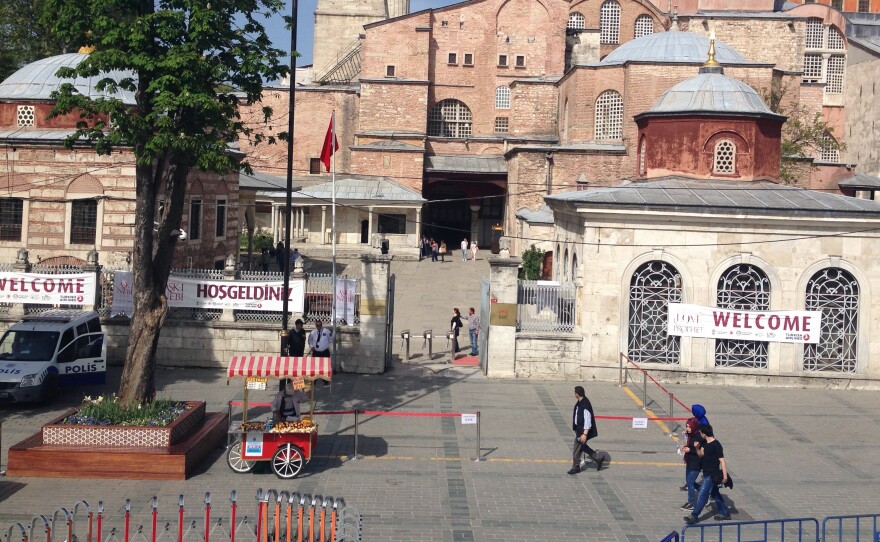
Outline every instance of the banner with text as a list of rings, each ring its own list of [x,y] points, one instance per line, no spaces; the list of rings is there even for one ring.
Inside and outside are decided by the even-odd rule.
[[[171,277],[168,282],[166,293],[169,307],[210,308],[281,312],[283,301],[282,292],[283,282],[241,281],[224,281]],[[132,315],[132,303],[133,279],[131,272],[117,271],[114,276],[114,287],[111,317],[120,314]],[[290,280],[288,295],[288,311],[293,312],[303,312],[305,283],[302,279]]]
[[[667,335],[710,338],[817,344],[820,337],[821,311],[750,311],[732,310],[687,304],[669,303]]]
[[[337,279],[336,284],[336,316],[337,320],[344,320],[347,325],[353,325],[354,321],[356,294],[356,289],[357,281],[354,279]]]
[[[96,282],[96,277],[94,273],[69,274],[43,274],[4,272],[0,272],[0,302],[57,305],[91,305],[95,302]]]

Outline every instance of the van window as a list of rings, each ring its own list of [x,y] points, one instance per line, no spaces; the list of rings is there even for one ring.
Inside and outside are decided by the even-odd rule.
[[[27,330],[10,330],[5,333],[0,341],[0,360],[29,361],[50,361],[53,355],[58,341],[59,333],[55,332]]]
[[[86,322],[83,323],[76,326],[77,337],[78,336],[86,335],[88,332],[88,326]]]
[[[95,317],[88,321],[88,328],[90,333],[94,333],[101,332],[102,330],[99,318]]]
[[[62,335],[61,347],[62,349],[59,353],[57,360],[58,363],[67,363],[73,361],[75,358],[75,351],[76,345],[74,341],[74,333],[72,328],[67,328]]]

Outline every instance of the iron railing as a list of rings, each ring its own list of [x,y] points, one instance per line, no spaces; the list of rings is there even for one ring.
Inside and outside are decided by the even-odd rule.
[[[577,305],[576,286],[569,284],[548,283],[543,281],[519,280],[518,284],[517,299],[517,331],[564,332],[573,332],[576,324],[576,313]]]

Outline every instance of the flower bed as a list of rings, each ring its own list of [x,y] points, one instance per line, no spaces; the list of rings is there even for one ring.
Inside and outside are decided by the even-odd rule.
[[[91,446],[96,447],[153,447],[168,448],[184,439],[201,426],[205,418],[205,402],[183,402],[173,404],[182,406],[171,408],[172,413],[178,413],[173,419],[167,418],[168,425],[158,425],[167,419],[157,420],[145,420],[146,425],[110,425],[105,418],[96,418],[85,413],[88,409],[84,409],[81,415],[79,409],[70,411],[49,423],[42,426],[41,432],[43,445]],[[150,426],[151,421],[156,423]]]

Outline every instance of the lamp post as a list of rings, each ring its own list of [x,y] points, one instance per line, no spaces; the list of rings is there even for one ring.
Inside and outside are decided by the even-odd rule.
[[[288,341],[290,262],[291,230],[291,217],[293,182],[293,143],[295,108],[295,92],[296,84],[295,80],[297,31],[297,16],[298,0],[291,0],[291,37],[290,46],[289,101],[287,153],[286,203],[284,223],[284,238],[283,281],[282,328],[280,332],[280,355],[284,356],[288,354]]]

